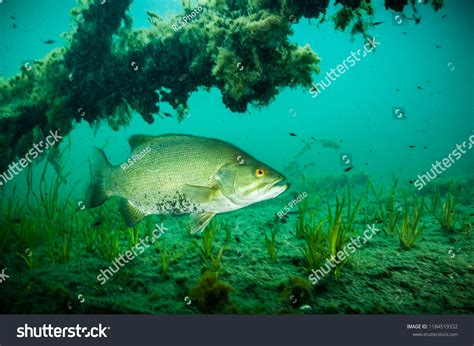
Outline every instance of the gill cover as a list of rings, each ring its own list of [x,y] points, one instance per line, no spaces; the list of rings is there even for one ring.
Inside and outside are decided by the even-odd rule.
[[[219,170],[214,178],[217,186],[224,196],[225,196],[235,203],[239,203],[239,200],[236,195],[235,183],[237,175],[238,170],[242,168],[243,165],[234,163],[230,163],[222,166]]]

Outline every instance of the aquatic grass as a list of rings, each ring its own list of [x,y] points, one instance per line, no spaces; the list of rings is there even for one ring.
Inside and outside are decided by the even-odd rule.
[[[111,230],[111,228],[106,228],[101,232],[99,233],[98,240],[98,245],[97,247],[99,254],[104,260],[112,262],[119,254],[120,250],[120,235],[118,231]]]
[[[340,203],[338,196],[336,198],[336,205],[335,212],[333,217],[330,207],[328,203],[328,221],[329,225],[328,238],[328,254],[330,258],[335,258],[340,250],[342,250],[345,245],[347,239],[346,232],[347,228],[343,225],[343,213],[345,201],[345,196]],[[338,263],[334,261],[335,267],[333,273],[336,278],[338,277],[340,270],[345,263],[349,259],[347,258]]]
[[[13,225],[13,233],[17,242],[21,249],[32,249],[36,247],[42,243],[44,239],[43,234],[43,222],[32,218],[24,214],[24,217],[17,223]]]
[[[355,219],[358,214],[363,197],[362,195],[352,208],[351,192],[351,188],[349,184],[347,191],[347,206],[346,203],[346,196],[343,197],[341,202],[336,195],[336,209],[335,207],[334,217],[328,203],[328,222],[329,226],[328,237],[328,254],[330,258],[336,258],[346,245],[348,237],[348,234],[352,234]],[[333,270],[333,274],[336,279],[338,278],[341,269],[349,259],[347,256],[346,258],[335,263],[335,267]],[[343,216],[344,208],[347,210],[346,218],[344,221]]]
[[[175,262],[181,257],[185,254],[181,253],[176,253],[170,252],[167,248],[166,243],[163,241],[161,245],[157,243],[157,249],[158,247],[160,257],[161,273],[166,277],[168,274],[168,270],[170,265]]]
[[[436,185],[436,186],[431,198],[431,203],[430,210],[433,215],[435,215],[437,211],[438,206],[440,199],[440,194],[439,185]]]
[[[56,256],[55,259],[60,263],[68,263],[71,258],[71,235],[67,233],[64,233],[59,239],[59,240],[56,244],[56,253],[55,251]]]
[[[24,254],[17,252],[16,254],[22,259],[23,259],[26,264],[28,269],[31,270],[32,270],[34,266],[33,253],[31,252],[30,251],[27,255],[26,253]]]
[[[22,213],[18,213],[18,210],[23,208],[22,207],[19,200],[15,198],[16,190],[16,185],[14,185],[13,191],[11,195],[8,199],[5,196],[5,190],[1,190],[2,196],[0,203],[1,206],[0,211],[0,219],[1,223],[0,232],[0,250],[4,250],[11,235],[16,222],[21,220],[18,215],[23,215]]]
[[[306,272],[310,272],[319,269],[323,265],[324,261],[327,256],[327,252],[325,247],[326,243],[326,239],[323,235],[322,228],[325,220],[321,220],[320,222],[316,224],[313,217],[313,223],[307,227],[306,238],[305,237],[306,244],[306,248],[303,250],[301,250],[304,259],[302,264],[303,268]]]
[[[127,227],[129,248],[133,248],[139,241],[140,239],[141,223],[138,223],[135,227]]]
[[[401,214],[401,210],[396,209],[389,212],[384,221],[384,225],[383,229],[386,233],[391,235],[395,233],[396,233],[396,227],[399,220]]]
[[[399,181],[399,177],[397,178],[393,172],[392,174],[392,179],[393,183],[385,199],[385,203],[383,202],[384,196],[384,184],[382,183],[379,191],[376,191],[374,186],[371,180],[369,178],[367,181],[368,188],[366,192],[367,194],[369,189],[371,190],[375,198],[376,203],[378,208],[378,213],[377,217],[381,220],[384,220],[388,214],[392,212],[395,208],[394,202],[397,188]],[[373,220],[372,220],[371,224],[375,220],[375,216]],[[399,174],[403,173],[401,169]]]
[[[83,242],[86,252],[93,253],[97,243],[98,239],[98,233],[96,229],[92,227],[88,227],[83,229]]]
[[[277,257],[277,253],[276,236],[279,231],[279,223],[275,223],[271,231],[270,236],[271,237],[268,237],[266,231],[264,231],[264,238],[265,246],[269,255],[270,259],[272,263],[276,263]]]
[[[393,183],[385,202],[385,208],[383,216],[385,218],[388,214],[393,213],[396,208],[395,205],[395,197],[397,188],[399,181],[399,177],[397,178],[394,173],[392,173],[392,177]],[[399,176],[401,175],[402,171],[400,171]]]
[[[299,239],[304,239],[305,237],[306,230],[307,224],[307,218],[306,216],[308,212],[309,208],[309,201],[307,197],[303,202],[301,202],[297,205],[298,211],[298,219],[296,227],[296,237]]]
[[[213,220],[209,224],[202,233],[200,242],[195,241],[194,243],[198,248],[204,260],[208,260],[211,258],[213,245],[218,231],[218,226],[217,222]]]
[[[412,248],[423,231],[423,226],[420,225],[420,221],[423,213],[424,207],[424,196],[419,204],[416,196],[414,193],[413,198],[413,202],[411,208],[412,212],[410,214],[410,209],[406,195],[404,201],[404,214],[402,220],[402,225],[398,228],[398,232],[400,243],[401,248],[405,250]]]
[[[455,202],[451,194],[447,193],[444,201],[441,206],[441,209],[438,215],[434,215],[438,221],[440,225],[442,230],[450,232],[454,232],[455,212]]]
[[[206,269],[211,272],[215,273],[216,277],[218,277],[220,270],[221,272],[222,265],[221,263],[224,252],[227,248],[226,246],[222,246],[219,251],[217,255],[215,256],[211,254],[211,258],[207,261],[207,264]]]
[[[44,239],[44,234],[42,224],[43,219],[35,218],[28,214],[26,208],[26,203],[20,200],[16,195],[16,186],[15,186],[10,197],[2,199],[0,211],[0,250],[4,250],[11,245],[19,248],[15,250],[22,252],[26,249],[31,249],[40,245]]]
[[[365,199],[364,208],[363,206],[362,210],[364,213],[364,224],[372,224],[377,220],[378,208],[378,204],[377,202],[373,203],[371,199],[370,200],[370,195],[369,193],[371,189],[370,184],[371,186],[371,183],[370,178],[367,178],[365,190],[363,196],[364,201]],[[373,204],[376,204],[375,207]]]
[[[379,191],[376,191],[374,186],[372,182],[369,177],[367,182],[368,186],[372,192],[375,198],[376,203],[378,207],[378,214],[377,216],[373,215],[376,217],[378,216],[379,219],[383,220],[385,212],[384,211],[383,203],[382,203],[384,188],[384,184],[382,183]]]

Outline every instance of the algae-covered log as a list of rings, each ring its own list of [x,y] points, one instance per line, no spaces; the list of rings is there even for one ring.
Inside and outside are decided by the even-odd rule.
[[[53,50],[46,57],[30,66],[24,66],[19,74],[9,79],[0,79],[0,170],[5,169],[10,162],[23,155],[36,143],[44,138],[50,130],[60,129],[60,135],[68,135],[74,123],[83,119],[94,125],[105,119],[114,130],[129,123],[132,111],[138,112],[150,124],[160,112],[160,103],[166,102],[176,110],[180,121],[184,118],[189,96],[200,87],[209,88],[215,87],[221,90],[223,103],[232,111],[245,112],[249,104],[268,105],[283,87],[310,87],[312,74],[319,71],[319,59],[309,46],[300,47],[287,40],[292,31],[291,26],[303,17],[325,20],[330,0],[216,0],[199,3],[200,10],[182,27],[173,26],[184,15],[176,16],[170,23],[163,20],[156,14],[149,12],[150,29],[132,29],[132,20],[127,13],[132,0],[83,1],[70,12],[78,26],[67,37],[67,46]],[[373,9],[369,0],[336,0],[337,12],[333,19],[338,30],[352,27],[351,32],[365,34],[370,26]],[[386,9],[402,11],[408,1],[385,0]],[[437,10],[443,3],[439,0],[432,0],[433,7]],[[189,15],[194,10],[188,5],[184,12]],[[419,4],[410,1],[413,8]]]

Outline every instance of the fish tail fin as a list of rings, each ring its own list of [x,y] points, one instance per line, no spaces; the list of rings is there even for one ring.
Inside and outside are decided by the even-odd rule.
[[[109,172],[112,167],[105,154],[102,149],[96,148],[90,162],[90,183],[87,192],[87,207],[92,208],[99,206],[105,202],[111,195],[107,190],[106,186],[106,182]]]

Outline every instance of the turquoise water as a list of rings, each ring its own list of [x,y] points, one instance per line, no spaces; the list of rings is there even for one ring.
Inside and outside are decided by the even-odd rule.
[[[323,217],[328,205],[335,207],[335,190],[329,182],[353,178],[356,189],[354,200],[364,195],[365,180],[357,186],[357,177],[369,177],[375,186],[391,186],[393,173],[399,179],[398,190],[411,192],[418,175],[424,174],[471,136],[474,129],[473,104],[474,2],[449,0],[438,13],[427,6],[420,7],[421,23],[416,26],[412,20],[396,26],[395,14],[387,11],[377,2],[375,20],[383,23],[372,28],[369,33],[379,44],[376,49],[351,67],[315,98],[308,88],[283,89],[267,107],[250,106],[246,113],[234,113],[225,107],[219,89],[199,90],[191,95],[188,116],[180,123],[173,108],[163,102],[161,111],[170,113],[172,117],[156,117],[154,123],[148,124],[136,113],[129,124],[114,132],[105,122],[92,127],[85,121],[79,122],[61,144],[63,149],[70,143],[70,150],[63,155],[64,171],[70,173],[62,196],[74,207],[84,202],[89,179],[89,159],[96,147],[103,148],[112,165],[120,165],[130,157],[129,137],[138,134],[156,136],[171,133],[187,134],[219,139],[234,145],[284,174],[292,188],[274,200],[251,206],[222,216],[219,220],[232,227],[239,240],[234,241],[235,252],[228,250],[227,269],[219,277],[233,285],[240,312],[267,313],[289,312],[261,297],[294,296],[294,287],[301,287],[290,278],[290,293],[277,285],[294,275],[306,279],[308,275],[298,265],[304,245],[301,239],[293,239],[297,221],[297,208],[281,226],[279,242],[282,266],[269,264],[262,234],[281,222],[273,216],[302,191],[309,191],[302,179],[317,181],[314,196],[319,194],[319,202],[311,206]],[[390,293],[395,305],[379,307],[374,301],[390,298],[367,294],[358,308],[346,303],[358,295],[357,291],[378,275],[375,267],[384,262],[383,271],[398,271],[389,260],[401,254],[409,282],[417,287],[442,284],[423,277],[413,264],[421,257],[446,255],[440,259],[427,259],[428,272],[435,273],[444,265],[448,276],[455,272],[460,278],[456,290],[472,280],[472,268],[468,259],[474,249],[467,224],[472,222],[472,188],[473,150],[468,150],[439,176],[438,181],[470,179],[460,183],[468,193],[459,198],[459,219],[456,227],[467,232],[453,235],[458,245],[455,250],[441,233],[434,214],[427,217],[423,241],[411,252],[399,252],[397,236],[381,238],[364,253],[367,262],[374,265],[361,270],[360,259],[357,269],[361,279],[352,286],[346,281],[346,286],[330,281],[328,291],[343,292],[349,286],[352,290],[342,299],[324,291],[318,303],[309,298],[304,301],[317,312],[410,313],[472,312],[472,293],[460,293],[449,302],[431,305],[426,302],[440,300],[444,293],[430,292],[419,299],[420,307],[397,303],[398,293]],[[170,281],[156,278],[149,268],[158,267],[158,251],[148,253],[127,275],[152,288],[137,293],[125,280],[110,283],[133,297],[158,300],[151,305],[133,307],[122,297],[115,294],[109,298],[94,294],[91,284],[76,284],[81,275],[93,283],[96,274],[111,263],[93,251],[85,256],[80,250],[84,241],[73,237],[72,243],[77,251],[68,267],[40,261],[27,277],[38,278],[40,273],[50,272],[52,285],[65,282],[67,308],[76,312],[144,312],[149,313],[190,312],[182,303],[202,270],[196,263],[199,254],[190,250],[192,242],[200,240],[199,236],[183,240],[178,232],[167,234],[167,241],[186,253],[181,263],[175,265]],[[0,77],[14,77],[24,64],[43,57],[54,48],[68,43],[60,36],[74,25],[69,12],[76,2],[50,0],[41,2],[4,0],[0,7]],[[303,18],[293,29],[290,40],[300,46],[308,45],[319,55],[321,72],[313,75],[313,82],[318,83],[334,68],[366,43],[364,37],[334,30],[332,23]],[[178,1],[135,0],[130,11],[135,28],[148,27],[146,10],[157,12],[166,20],[183,10]],[[126,251],[127,229],[112,212],[117,206],[111,203],[107,209],[91,213],[88,219],[77,221],[87,228],[100,214],[102,219],[119,220],[121,232],[120,249]],[[3,196],[23,199],[28,190],[25,171],[5,186]],[[14,253],[23,251],[12,239],[0,258],[19,271],[26,271],[23,261]],[[253,274],[245,269],[257,268],[259,280],[264,277],[259,293],[246,299],[246,283]],[[69,307],[79,292],[89,296],[86,308]],[[153,217],[151,224],[162,220],[172,230],[184,219]],[[36,192],[45,159],[32,167]],[[445,258],[449,250],[455,251],[462,262],[453,264]],[[51,301],[55,300],[55,288],[40,285],[39,292],[49,292]],[[70,269],[90,265],[87,274],[71,274]],[[388,291],[400,283],[385,281],[382,275],[380,283]],[[367,219],[357,218],[357,231],[364,231]],[[169,292],[170,298],[156,299],[156,292]],[[255,251],[255,258],[239,259],[242,250],[248,255]],[[0,304],[7,312],[17,311],[2,300]],[[393,116],[399,109],[406,115],[401,121]],[[327,140],[338,147],[324,147],[319,139]],[[39,241],[37,253],[44,254],[48,251]],[[194,282],[183,289],[180,279]],[[56,174],[50,169],[46,175],[50,182]],[[17,299],[12,285],[8,297]],[[66,194],[77,182],[77,187],[71,195]],[[275,271],[270,280],[263,273]],[[350,274],[342,274],[342,280],[350,280]],[[401,204],[404,198],[400,192],[397,202]],[[117,305],[106,310],[111,300]],[[224,243],[222,230],[218,241]],[[50,312],[62,312],[62,306]],[[75,228],[78,234],[83,232],[83,228]],[[446,285],[446,291],[455,289]]]
[[[106,149],[111,161],[118,164],[128,158],[129,150],[127,139],[132,134],[184,133],[219,138],[237,145],[262,160],[282,170],[302,147],[301,139],[309,140],[311,136],[342,141],[339,152],[352,154],[354,170],[366,172],[375,179],[391,178],[391,172],[398,172],[403,165],[403,181],[407,182],[430,168],[432,163],[446,156],[456,145],[469,137],[474,124],[472,115],[473,35],[471,16],[473,4],[468,1],[448,2],[439,14],[425,6],[421,8],[422,21],[419,26],[409,22],[403,26],[392,25],[392,14],[379,7],[375,20],[385,22],[371,31],[380,44],[375,53],[369,55],[331,84],[332,85],[314,100],[306,89],[283,90],[273,103],[261,109],[252,107],[244,114],[231,113],[222,103],[219,90],[200,91],[192,95],[189,104],[191,117],[180,124],[174,119],[159,119],[150,126],[137,116],[127,128],[114,132],[105,125],[100,127],[96,134],[84,122],[79,124],[71,137],[74,144],[81,142],[81,146],[73,146],[71,168],[81,176],[85,167],[83,158],[89,154],[88,149],[93,146],[101,147],[109,140]],[[8,77],[17,73],[21,62],[41,58],[53,47],[59,47],[64,43],[59,34],[68,30],[71,23],[68,14],[75,1],[47,1],[40,4],[27,1],[6,1],[1,8],[0,29],[2,40],[0,60],[0,75]],[[330,68],[335,67],[364,44],[363,38],[357,37],[352,41],[348,33],[336,32],[329,23],[317,25],[317,21],[304,19],[294,26],[292,41],[302,45],[309,44],[321,59],[321,76],[314,75],[314,82],[319,82]],[[338,151],[316,145],[301,158],[302,163],[314,162],[315,166],[308,169],[307,174],[332,174],[341,172]],[[151,9],[161,13],[180,9],[178,2],[134,1],[131,11],[137,28],[148,26],[145,10]],[[458,161],[443,176],[460,176],[473,166],[472,153]],[[405,107],[407,119],[400,121],[393,120],[393,107]],[[43,44],[46,39],[57,40],[53,45]],[[295,133],[297,137],[288,136],[289,131]],[[16,18],[15,22],[8,17],[13,14]],[[14,22],[19,28],[10,29]]]

